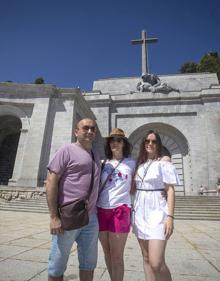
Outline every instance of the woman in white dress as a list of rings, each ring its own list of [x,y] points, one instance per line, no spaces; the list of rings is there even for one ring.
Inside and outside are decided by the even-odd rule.
[[[165,250],[167,241],[173,233],[174,207],[175,203],[175,198],[174,185],[179,184],[179,179],[174,166],[170,162],[170,158],[166,156],[162,158],[162,145],[160,137],[158,133],[151,130],[145,136],[140,146],[140,150],[137,162],[135,174],[132,188],[132,192],[134,195],[133,230],[137,238],[142,251],[145,275],[148,281],[170,281],[172,280],[170,272],[165,262]]]

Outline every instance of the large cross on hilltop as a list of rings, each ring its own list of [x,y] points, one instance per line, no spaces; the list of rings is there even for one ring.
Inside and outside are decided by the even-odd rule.
[[[145,30],[142,30],[142,37],[141,39],[131,40],[131,43],[134,44],[142,44],[142,74],[145,73],[149,73],[148,56],[147,43],[154,43],[158,41],[158,38],[147,38],[147,35]]]

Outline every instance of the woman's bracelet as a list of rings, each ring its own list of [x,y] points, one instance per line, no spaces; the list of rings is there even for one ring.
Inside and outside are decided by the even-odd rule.
[[[170,218],[174,219],[174,216],[170,215],[167,215],[167,217],[172,217]]]

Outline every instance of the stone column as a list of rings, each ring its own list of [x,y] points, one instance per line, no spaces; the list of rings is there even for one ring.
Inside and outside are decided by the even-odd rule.
[[[20,177],[23,164],[23,161],[25,150],[26,145],[28,136],[28,129],[24,129],[22,128],[21,130],[18,147],[14,166],[12,178],[9,181],[8,185],[11,186],[17,186],[17,182],[19,177]]]
[[[30,129],[28,133],[28,137],[26,142],[24,145],[23,161],[20,163],[21,167],[20,173],[18,167],[15,171],[18,177],[17,180],[17,186],[28,187],[36,187],[38,183],[38,175],[42,146],[45,132],[45,128],[48,110],[49,100],[47,97],[42,99],[37,99],[34,105],[33,111],[30,122]],[[17,161],[16,166],[19,165]],[[16,174],[12,176],[15,178]]]
[[[75,105],[75,101],[73,98],[69,100],[68,99],[66,100],[61,98],[56,100],[55,111],[54,124],[52,137],[51,142],[51,146],[50,157],[48,158],[51,158],[59,147],[67,143],[71,143],[73,139],[73,127],[74,117]]]

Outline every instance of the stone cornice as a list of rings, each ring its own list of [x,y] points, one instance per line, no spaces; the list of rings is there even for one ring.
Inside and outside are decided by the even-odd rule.
[[[216,102],[216,101],[220,102],[220,91],[216,89],[218,91],[212,91],[212,93],[208,90],[200,91],[199,94],[194,92],[191,93],[187,92],[179,94],[177,92],[175,95],[153,94],[152,93],[147,95],[142,93],[135,94],[121,95],[102,95],[98,97],[92,96],[88,98],[87,96],[86,99],[87,101],[92,107],[109,106],[113,104],[116,106],[127,106],[129,107],[146,105],[162,105],[185,104],[203,104],[206,102]]]
[[[30,98],[46,98],[52,95],[57,93],[58,89],[55,86],[51,85],[26,84],[8,83],[0,83],[0,97],[3,97],[14,98],[16,94],[16,98],[25,98],[23,99]]]
[[[112,104],[112,96],[106,94],[106,95],[103,94],[98,96],[96,95],[90,94],[92,95],[84,95],[84,97],[86,100],[90,105],[90,106],[95,107],[108,106]]]

